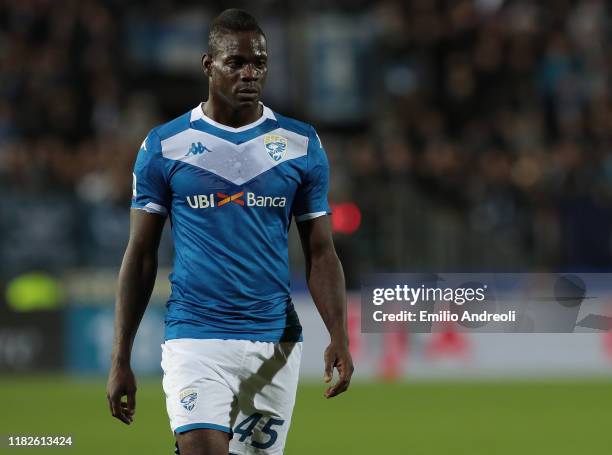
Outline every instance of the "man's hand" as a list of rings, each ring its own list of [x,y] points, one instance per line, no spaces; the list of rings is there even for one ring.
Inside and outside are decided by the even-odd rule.
[[[116,418],[128,425],[133,421],[136,403],[135,398],[137,388],[134,374],[129,366],[123,366],[113,365],[110,371],[107,386],[107,398],[109,403],[111,414]],[[127,396],[127,402],[122,401],[123,396]]]
[[[324,356],[325,368],[324,379],[327,384],[332,380],[334,367],[338,370],[339,378],[335,385],[327,389],[324,395],[327,398],[331,398],[344,392],[348,389],[354,369],[351,355],[348,347],[348,343],[336,343],[332,341],[325,351]]]

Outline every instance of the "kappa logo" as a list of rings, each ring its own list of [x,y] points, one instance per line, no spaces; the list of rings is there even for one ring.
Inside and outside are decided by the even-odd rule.
[[[288,141],[285,137],[278,135],[264,135],[264,144],[269,155],[274,161],[280,161],[285,153],[287,147]]]
[[[181,392],[179,397],[181,405],[188,411],[192,411],[195,407],[198,396],[198,393],[196,389],[188,389]]]
[[[188,151],[185,156],[199,155],[204,153],[207,152],[211,152],[213,151],[209,149],[200,142],[194,143],[196,142],[192,143]]]

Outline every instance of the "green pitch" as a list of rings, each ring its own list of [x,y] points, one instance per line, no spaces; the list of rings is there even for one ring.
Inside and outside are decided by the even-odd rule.
[[[545,455],[609,453],[612,447],[610,420],[612,413],[612,381],[593,381],[579,382],[484,382],[384,384],[376,383],[354,383],[349,393],[331,400],[323,399],[323,384],[303,384],[300,388],[286,451],[287,455],[337,454],[342,455],[448,454]],[[135,421],[129,428],[110,417],[102,381],[66,379],[62,377],[18,378],[0,378],[0,433],[3,438],[0,453],[18,454],[35,453],[106,455],[111,454],[171,454],[173,442],[168,426],[160,383],[154,380],[140,381]],[[72,449],[7,449],[6,438],[8,434],[72,435],[74,443]]]

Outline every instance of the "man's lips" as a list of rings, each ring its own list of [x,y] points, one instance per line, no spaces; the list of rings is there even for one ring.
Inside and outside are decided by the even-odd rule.
[[[252,102],[253,101],[258,99],[260,95],[259,91],[258,90],[248,89],[243,89],[245,90],[240,90],[238,91],[236,96],[244,101]]]

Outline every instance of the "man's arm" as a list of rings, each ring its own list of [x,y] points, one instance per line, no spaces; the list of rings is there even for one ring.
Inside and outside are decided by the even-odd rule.
[[[130,236],[119,274],[115,313],[115,331],[110,370],[107,386],[107,396],[112,415],[128,425],[132,422],[135,409],[136,382],[130,364],[132,346],[137,330],[146,308],[154,285],[157,269],[157,252],[165,219],[158,215],[148,213],[144,210],[132,209],[130,217]],[[122,402],[123,396],[127,396],[127,402]]]
[[[350,352],[347,327],[345,282],[342,267],[334,248],[330,224],[328,216],[322,216],[314,219],[297,223],[306,262],[306,276],[309,289],[315,304],[329,332],[331,341],[324,354],[325,369],[324,378],[325,382],[331,382],[334,367],[339,371],[339,381],[324,393],[327,398],[333,397],[347,390],[354,369]]]

